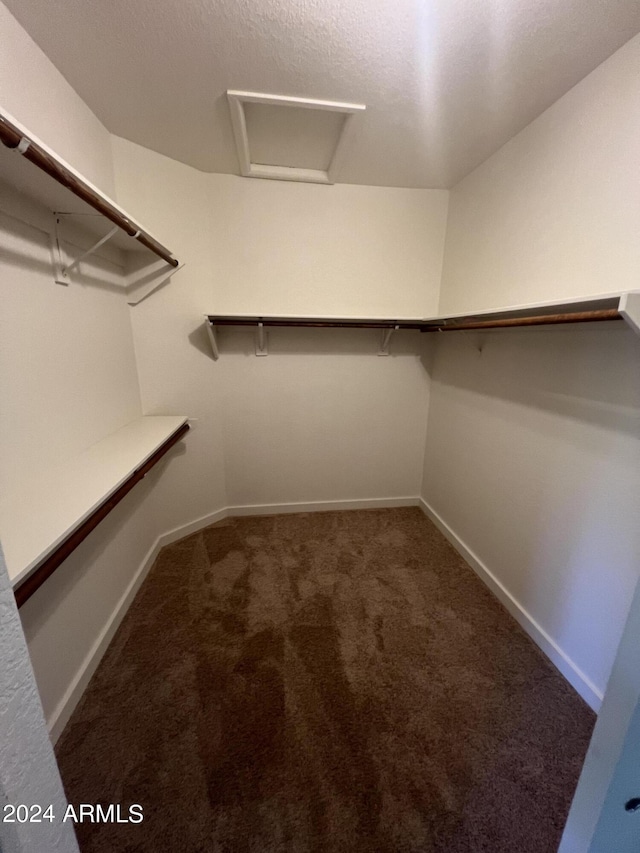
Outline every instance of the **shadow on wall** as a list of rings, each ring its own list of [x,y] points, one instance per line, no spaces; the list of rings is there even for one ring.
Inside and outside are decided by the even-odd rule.
[[[485,397],[485,405],[491,406],[494,398],[537,409],[617,431],[622,429],[635,436],[640,436],[640,384],[637,380],[640,370],[640,339],[622,322],[616,321],[576,327],[563,327],[434,334],[439,375],[446,358],[446,383]],[[454,342],[456,338],[459,354],[464,349],[466,358],[447,358]]]
[[[43,275],[54,284],[54,269],[51,256],[50,235],[38,226],[32,226],[0,210],[0,251],[3,261],[8,268],[26,270]],[[110,260],[96,252],[83,262],[69,274],[69,285],[89,286],[112,292],[125,292],[121,279],[122,267],[116,260],[119,253],[116,249]],[[76,230],[73,241],[67,240],[61,241],[64,256],[69,264],[73,258],[79,256],[95,242],[96,236],[88,234],[80,235]]]
[[[640,491],[636,472],[640,463],[640,340],[622,322],[588,326],[444,335],[438,340],[430,408],[424,488],[426,499],[506,588],[510,596],[534,619],[600,693],[604,689],[638,574]]]

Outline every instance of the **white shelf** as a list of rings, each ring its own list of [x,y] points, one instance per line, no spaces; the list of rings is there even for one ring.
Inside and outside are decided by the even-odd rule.
[[[10,578],[14,587],[21,582],[167,441],[187,420],[187,416],[147,416],[135,420],[92,446],[71,461],[39,473],[37,479],[22,486],[19,492],[2,496],[0,503],[0,537]]]
[[[4,186],[40,205],[51,213],[60,212],[79,215],[73,218],[75,228],[84,230],[92,237],[101,237],[111,229],[112,225],[87,204],[34,165],[24,159],[17,151],[9,149],[0,144],[0,189]],[[110,243],[122,251],[134,251],[142,254],[147,250],[124,232],[118,232],[111,238]]]
[[[31,162],[16,149],[0,144],[0,182],[54,212],[82,215],[79,221],[83,228],[92,234],[103,236],[112,226],[104,215],[100,215],[93,206]],[[170,252],[146,229],[103,192],[10,114],[0,108],[0,118],[9,124],[34,146],[39,147],[45,154],[49,163],[69,173],[87,194],[93,197],[95,201],[104,203],[126,221],[132,230],[149,238],[160,249],[170,256]],[[126,252],[149,251],[150,247],[143,244],[123,230],[119,230],[110,240],[116,246]]]
[[[410,329],[428,333],[467,330],[489,331],[493,329],[617,320],[623,319],[632,330],[640,335],[640,290],[623,293],[611,293],[557,301],[533,303],[462,314],[441,315],[423,318],[355,317],[321,316],[313,315],[205,314],[205,326],[210,340],[214,361],[220,356],[216,331],[218,327],[239,326],[255,326],[257,330],[256,355],[268,355],[265,330],[271,327],[308,328],[312,327],[375,328],[382,330],[383,336],[378,355],[389,355],[389,340],[395,330]]]
[[[508,306],[493,309],[468,311],[463,313],[435,315],[424,317],[393,317],[387,316],[348,317],[338,315],[239,314],[221,312],[204,314],[211,326],[254,325],[293,327],[342,325],[354,328],[377,324],[383,327],[417,328],[428,332],[432,327],[449,324],[462,326],[462,321],[484,321],[538,317],[548,317],[552,323],[555,315],[578,315],[584,312],[616,311],[633,327],[639,319],[640,291],[616,292],[567,299]]]
[[[576,297],[561,300],[545,301],[508,306],[493,309],[469,311],[461,313],[431,316],[423,319],[424,323],[435,324],[450,320],[460,320],[472,317],[486,319],[506,317],[523,317],[541,315],[546,315],[612,309],[618,309],[623,294],[619,292],[614,292],[590,296]]]

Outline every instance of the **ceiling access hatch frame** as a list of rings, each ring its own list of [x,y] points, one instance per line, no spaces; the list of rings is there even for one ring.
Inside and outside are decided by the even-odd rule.
[[[246,177],[324,184],[334,184],[350,139],[353,132],[353,119],[354,115],[365,110],[367,105],[350,103],[291,97],[233,90],[228,90],[227,95],[241,174]],[[325,111],[344,114],[344,120],[327,170],[255,163],[251,161],[250,146],[244,105],[248,103]]]

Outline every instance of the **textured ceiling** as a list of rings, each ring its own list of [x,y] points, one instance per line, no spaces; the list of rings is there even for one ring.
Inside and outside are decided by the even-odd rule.
[[[413,187],[448,187],[464,176],[640,30],[639,0],[134,0],[4,0],[7,6],[111,132],[206,171],[239,173],[225,92],[229,89],[364,103],[368,110],[357,117],[353,145],[339,177],[340,182]]]

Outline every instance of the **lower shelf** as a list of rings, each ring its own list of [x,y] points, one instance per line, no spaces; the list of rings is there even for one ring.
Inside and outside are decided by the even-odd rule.
[[[70,463],[39,477],[37,484],[27,485],[17,494],[5,497],[0,511],[2,544],[11,580],[20,607],[117,504],[188,431],[187,417],[181,416],[139,418],[91,447]]]

